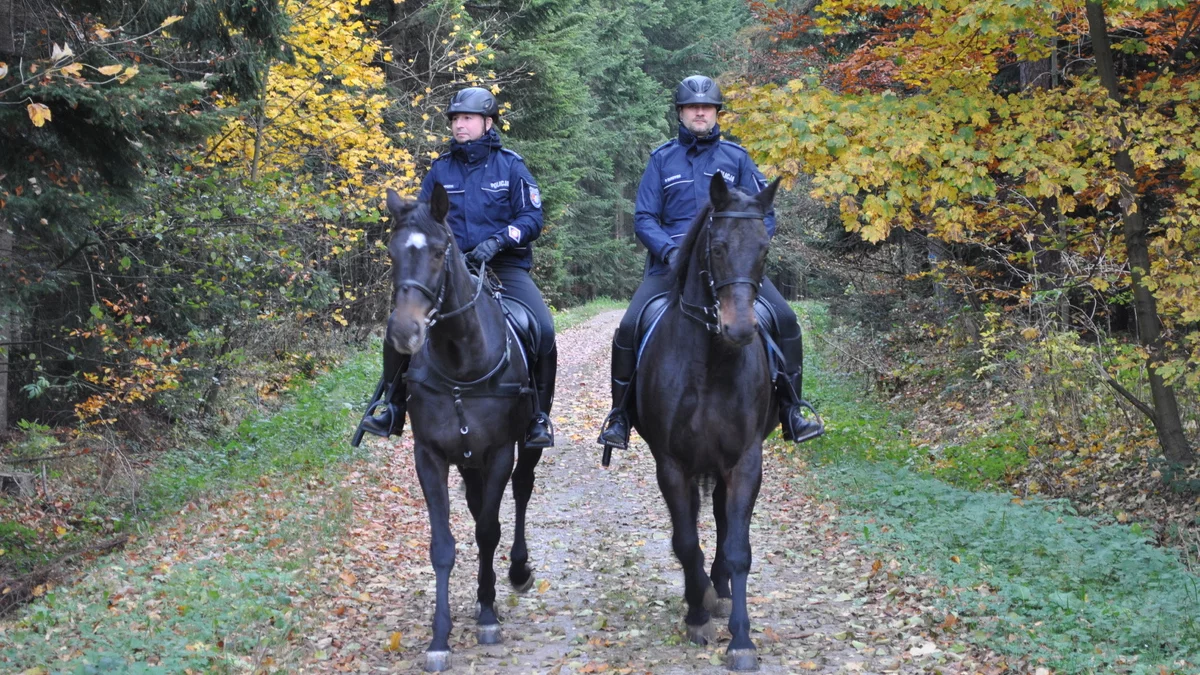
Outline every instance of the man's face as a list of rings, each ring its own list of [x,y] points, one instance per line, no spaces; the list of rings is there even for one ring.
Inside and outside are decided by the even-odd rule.
[[[475,113],[458,113],[451,116],[450,123],[452,134],[456,141],[463,143],[479,139],[491,126],[491,119]]]
[[[714,105],[708,104],[688,104],[680,107],[679,112],[679,117],[684,126],[692,133],[697,136],[706,136],[716,124],[718,108]]]

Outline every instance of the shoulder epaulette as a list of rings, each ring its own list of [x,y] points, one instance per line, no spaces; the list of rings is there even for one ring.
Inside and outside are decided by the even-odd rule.
[[[653,155],[657,153],[671,145],[677,142],[677,139],[672,139],[662,144],[656,148],[650,153]]]
[[[744,153],[748,154],[748,151],[737,143],[723,139],[720,141],[723,145],[727,145],[736,148]]]
[[[523,161],[523,157],[519,154],[514,151],[509,149],[505,147],[501,147],[499,152],[514,156],[517,159]]]

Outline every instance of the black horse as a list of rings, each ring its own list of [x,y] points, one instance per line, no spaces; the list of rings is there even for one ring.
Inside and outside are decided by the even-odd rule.
[[[533,582],[525,539],[525,515],[541,450],[521,447],[533,409],[528,372],[517,339],[509,328],[498,295],[484,290],[489,286],[482,269],[477,279],[471,274],[449,228],[444,224],[450,201],[442,185],[436,184],[429,204],[405,200],[389,189],[386,202],[395,226],[389,245],[395,296],[386,336],[397,353],[413,355],[408,371],[409,411],[415,448],[415,465],[429,512],[432,536],[429,554],[436,574],[436,603],[433,621],[433,638],[426,652],[425,671],[441,671],[450,667],[449,634],[452,626],[448,584],[455,557],[455,543],[449,524],[448,471],[454,464],[462,476],[479,550],[477,637],[482,645],[501,642],[497,612],[493,558],[500,539],[499,509],[511,474],[517,515],[508,580],[519,593],[529,589]]]
[[[779,185],[778,179],[755,197],[728,188],[719,172],[711,181],[709,202],[691,225],[671,272],[677,275],[665,310],[643,348],[637,379],[635,426],[650,448],[657,464],[657,479],[672,519],[674,551],[684,570],[687,632],[690,641],[705,645],[716,638],[710,614],[729,616],[728,667],[736,671],[757,669],[757,651],[750,638],[746,598],[747,577],[751,563],[749,525],[762,478],[762,442],[778,423],[778,402],[775,397],[768,353],[758,332],[754,307],[770,240],[763,221]],[[701,482],[713,484],[712,502],[717,532],[717,545],[710,574],[706,574],[697,531]]]

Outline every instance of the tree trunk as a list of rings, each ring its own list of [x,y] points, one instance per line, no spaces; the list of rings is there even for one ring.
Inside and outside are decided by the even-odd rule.
[[[1194,459],[1194,453],[1183,432],[1175,391],[1157,372],[1154,364],[1162,358],[1162,332],[1154,295],[1144,283],[1151,267],[1147,241],[1147,228],[1138,197],[1135,169],[1127,150],[1123,148],[1114,153],[1114,162],[1117,169],[1126,179],[1122,187],[1121,204],[1125,212],[1123,219],[1124,236],[1133,283],[1134,305],[1137,317],[1139,343],[1149,352],[1147,367],[1151,390],[1154,413],[1153,421],[1161,447],[1167,460],[1174,464],[1190,464]],[[1122,102],[1109,43],[1103,5],[1093,0],[1085,4],[1099,78],[1112,99],[1118,103]],[[1126,131],[1122,125],[1121,134],[1125,135]]]
[[[9,357],[10,348],[5,343],[13,342],[15,338],[13,327],[15,323],[10,308],[0,300],[0,437],[4,436],[8,426],[8,411],[9,407],[8,386]],[[13,233],[7,220],[0,211],[0,274],[9,274],[12,263]],[[1,5],[6,0],[0,0]]]

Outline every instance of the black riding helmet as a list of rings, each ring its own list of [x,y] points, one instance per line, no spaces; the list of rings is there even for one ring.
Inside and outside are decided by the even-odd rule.
[[[478,114],[491,118],[495,124],[499,124],[499,110],[497,102],[491,92],[486,89],[478,87],[469,87],[456,92],[453,96],[446,112],[447,117],[462,113],[469,113]]]
[[[716,83],[710,78],[702,75],[695,75],[685,78],[678,86],[675,93],[675,107],[691,104],[703,104],[714,105],[720,110],[723,106],[723,98],[720,90]]]

